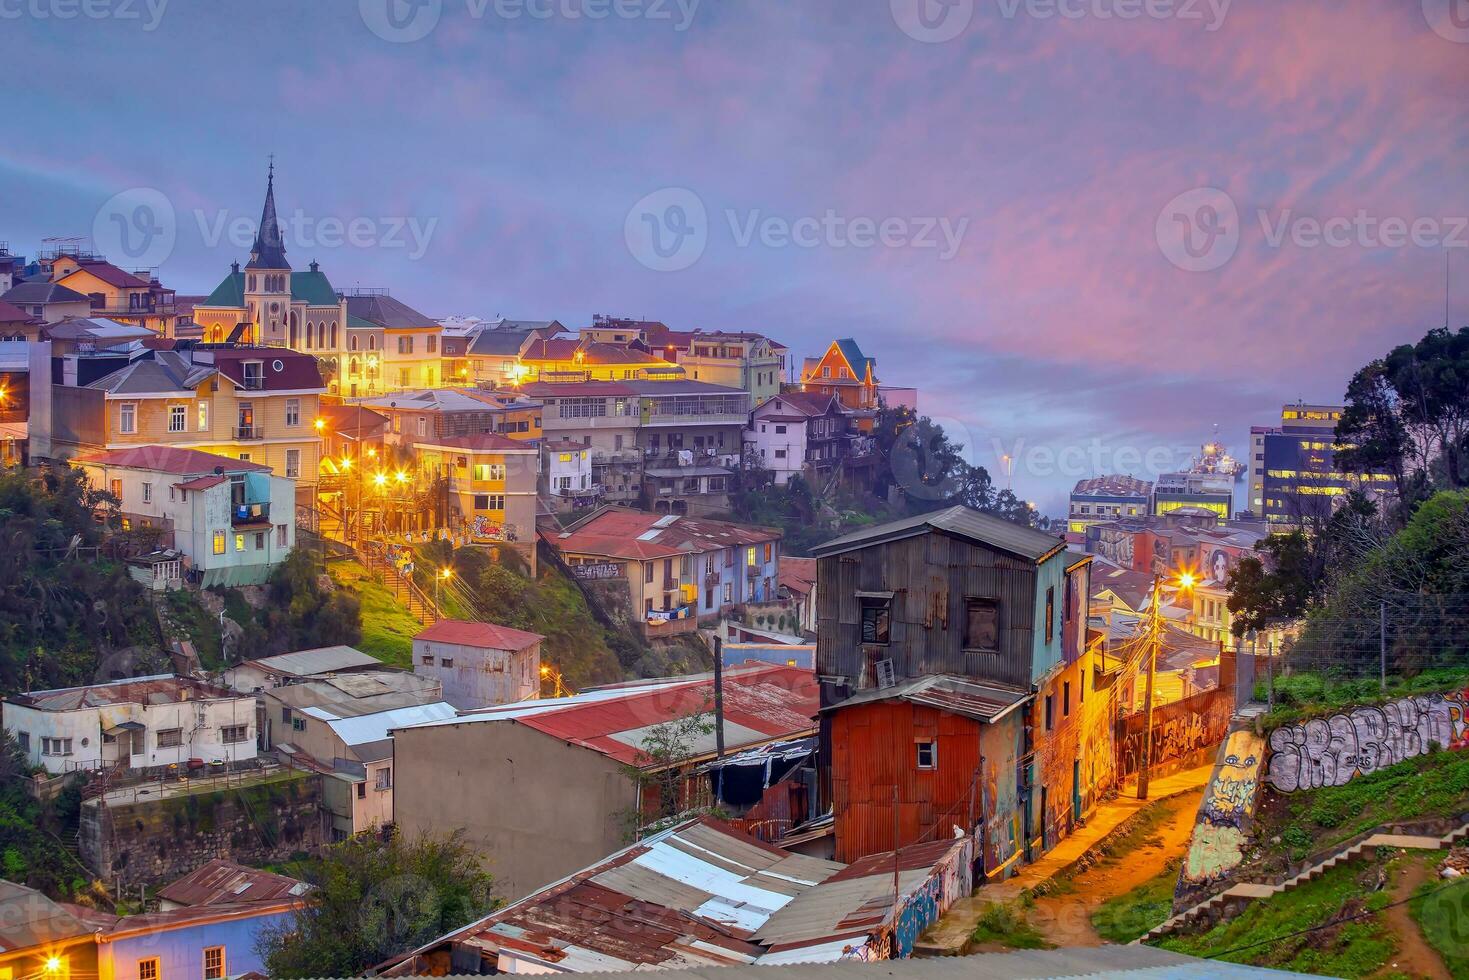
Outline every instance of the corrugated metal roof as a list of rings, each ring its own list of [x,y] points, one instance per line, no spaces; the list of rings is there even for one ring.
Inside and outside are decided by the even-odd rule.
[[[529,702],[477,711],[430,724],[446,725],[514,721],[628,764],[639,764],[643,736],[654,725],[709,710],[713,692],[712,678],[704,677],[603,690],[555,701]],[[808,669],[762,664],[733,669],[725,673],[724,703],[726,746],[732,750],[758,742],[802,735],[814,730],[819,701],[815,675]]]
[[[304,894],[309,886],[296,879],[236,864],[228,860],[214,859],[166,886],[157,893],[161,899],[185,906],[202,906],[293,898]]]
[[[924,533],[931,529],[942,531],[1036,562],[1065,547],[1064,541],[1059,537],[962,506],[955,506],[942,510],[911,517],[861,530],[832,540],[812,549],[816,556],[825,557],[871,545]]]
[[[416,705],[348,718],[336,718],[322,708],[304,708],[302,712],[325,721],[336,735],[346,744],[350,746],[380,741],[387,738],[392,729],[408,727],[419,723],[435,721],[454,717],[457,710],[447,702],[441,701],[420,705]]]
[[[291,652],[249,661],[255,665],[266,670],[300,676],[364,667],[380,666],[380,662],[370,655],[349,646],[338,645]]]
[[[1030,696],[1028,691],[993,683],[980,683],[946,675],[928,675],[889,687],[864,690],[841,702],[823,707],[822,712],[839,710],[863,704],[892,700],[901,700],[932,707],[983,722],[992,722],[1022,703]]]
[[[433,943],[416,952],[467,942],[491,953],[498,951],[559,971],[626,970],[754,962],[764,949],[751,937],[776,911],[840,870],[842,865],[787,852],[747,837],[720,822],[701,817],[656,834]]]

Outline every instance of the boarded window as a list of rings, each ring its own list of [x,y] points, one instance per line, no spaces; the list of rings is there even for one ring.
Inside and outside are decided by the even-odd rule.
[[[861,637],[864,644],[885,644],[889,643],[890,627],[890,599],[878,597],[860,597],[861,621]]]
[[[999,643],[999,619],[998,604],[994,599],[980,598],[966,599],[966,620],[965,649],[998,651]]]

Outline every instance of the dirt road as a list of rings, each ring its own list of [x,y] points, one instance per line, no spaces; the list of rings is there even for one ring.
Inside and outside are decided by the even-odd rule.
[[[1076,876],[1059,892],[1037,899],[1028,916],[1030,922],[1046,940],[1058,946],[1099,946],[1104,942],[1092,925],[1091,915],[1108,899],[1128,892],[1158,875],[1170,862],[1182,857],[1187,849],[1203,792],[1199,790],[1175,796],[1158,804],[1167,808],[1170,814],[1157,828],[1155,835],[1130,852],[1107,858]]]

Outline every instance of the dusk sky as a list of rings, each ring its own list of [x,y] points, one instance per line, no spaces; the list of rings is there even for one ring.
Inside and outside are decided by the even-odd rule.
[[[806,355],[848,335],[877,359],[883,383],[921,388],[920,405],[997,475],[999,452],[1016,454],[1015,490],[1055,515],[1078,477],[1184,463],[1215,425],[1242,458],[1248,426],[1275,421],[1284,400],[1338,401],[1354,368],[1445,321],[1445,255],[1453,261],[1452,324],[1469,321],[1469,2],[1456,0],[912,0],[249,0],[0,0],[0,45],[13,87],[0,154],[0,240],[31,256],[48,236],[84,236],[121,266],[154,265],[179,293],[208,293],[249,246],[229,225],[258,220],[269,153],[275,153],[277,198],[293,266],[319,260],[336,287],[382,286],[423,313],[558,319],[576,329],[597,312],[659,319],[674,327],[762,331]],[[354,223],[356,242],[339,242],[333,223]]]

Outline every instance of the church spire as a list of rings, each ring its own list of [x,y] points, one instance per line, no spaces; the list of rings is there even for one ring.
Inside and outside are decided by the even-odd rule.
[[[267,189],[261,218],[247,269],[289,270],[290,266],[285,257],[285,248],[277,217],[273,191],[273,153],[269,164]]]

